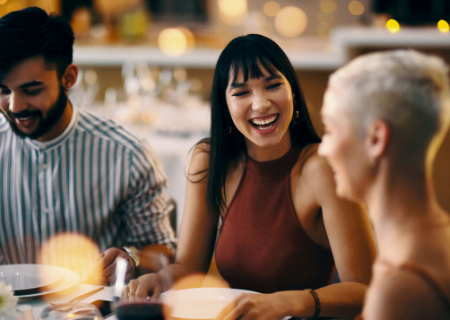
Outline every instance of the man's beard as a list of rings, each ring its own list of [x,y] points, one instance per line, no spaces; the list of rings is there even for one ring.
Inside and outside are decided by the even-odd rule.
[[[9,110],[7,112],[9,119],[9,123],[13,132],[20,137],[25,138],[37,139],[41,137],[47,133],[58,123],[62,116],[64,112],[67,105],[67,97],[65,94],[62,84],[60,84],[59,89],[59,93],[58,98],[56,102],[49,110],[47,114],[46,118],[43,118],[43,113],[39,110],[25,110],[18,113],[14,113]],[[14,118],[25,118],[27,117],[39,118],[39,122],[37,127],[31,134],[26,134],[19,130],[15,122]]]

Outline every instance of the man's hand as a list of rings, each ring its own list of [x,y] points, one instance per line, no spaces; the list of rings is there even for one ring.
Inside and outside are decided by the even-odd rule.
[[[91,274],[94,278],[97,274],[108,283],[114,283],[116,279],[116,262],[118,257],[126,259],[128,263],[127,265],[126,280],[133,278],[135,271],[134,263],[127,253],[117,248],[108,248],[103,254],[98,262],[94,266],[91,271]]]

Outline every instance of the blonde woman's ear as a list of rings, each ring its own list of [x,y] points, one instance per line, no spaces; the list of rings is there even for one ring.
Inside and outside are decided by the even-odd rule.
[[[371,123],[368,127],[366,131],[365,146],[367,150],[369,159],[373,159],[374,162],[386,153],[387,148],[389,143],[390,134],[390,130],[388,125],[385,121],[381,120],[376,120]]]

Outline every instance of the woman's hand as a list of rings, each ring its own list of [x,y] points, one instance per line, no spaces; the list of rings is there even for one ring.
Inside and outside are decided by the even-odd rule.
[[[158,298],[162,290],[160,277],[158,273],[151,273],[142,276],[134,280],[131,280],[129,284],[125,287],[123,291],[122,296],[123,301],[146,300],[150,296],[153,298]]]
[[[256,319],[260,320],[271,319],[281,319],[290,314],[285,314],[288,312],[289,308],[287,300],[279,293],[274,293],[272,294],[240,294],[221,311],[215,320],[236,320],[234,319],[247,320]]]

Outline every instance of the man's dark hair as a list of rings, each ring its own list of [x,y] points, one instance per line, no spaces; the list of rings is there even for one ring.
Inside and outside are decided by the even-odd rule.
[[[33,57],[42,56],[47,63],[52,63],[56,64],[58,74],[59,78],[63,75],[68,65],[72,63],[73,59],[73,51],[74,35],[70,25],[65,19],[54,14],[49,15],[43,10],[37,7],[29,7],[19,11],[11,12],[0,19],[0,80],[16,65],[26,59]]]

